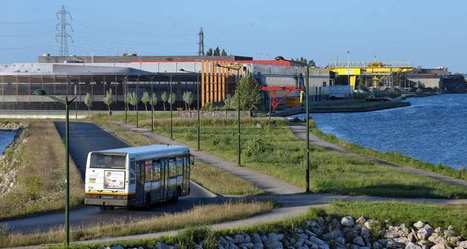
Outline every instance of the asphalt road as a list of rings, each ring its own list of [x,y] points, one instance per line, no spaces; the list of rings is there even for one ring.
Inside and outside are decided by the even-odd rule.
[[[202,203],[221,202],[213,194],[196,184],[191,183],[191,195],[179,199],[178,203],[162,203],[153,207],[149,210],[137,210],[119,209],[106,211],[102,211],[96,207],[87,207],[81,208],[71,211],[70,216],[70,222],[73,227],[80,226],[103,223],[121,222],[123,221],[127,222],[157,216],[166,213],[178,212],[190,209],[194,206]],[[70,125],[70,153],[71,157],[80,171],[82,178],[84,178],[87,154],[91,151],[124,147],[128,146],[127,144],[102,129],[95,124],[84,122],[72,122]],[[0,222],[0,225],[6,225],[10,231],[19,232],[28,232],[47,229],[63,225],[64,218],[61,212],[43,214]],[[63,139],[65,132],[65,122],[58,121],[54,123],[59,133]]]

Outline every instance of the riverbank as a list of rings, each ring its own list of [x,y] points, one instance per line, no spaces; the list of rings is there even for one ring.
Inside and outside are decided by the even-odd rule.
[[[351,248],[411,248],[415,249],[428,248],[438,249],[445,248],[463,249],[467,247],[466,218],[465,206],[440,206],[420,204],[410,204],[394,202],[369,203],[365,202],[338,202],[328,206],[310,209],[306,213],[299,216],[275,221],[263,222],[235,227],[226,223],[203,227],[198,227],[164,233],[154,233],[139,239],[134,239],[122,237],[104,242],[82,243],[73,245],[69,248],[94,249],[107,247],[112,248],[196,248],[200,249],[229,248],[332,248],[340,249]],[[65,248],[61,245],[49,247],[54,249]]]
[[[367,195],[397,197],[463,198],[467,196],[467,188],[460,186],[453,186],[431,178],[402,172],[364,158],[340,153],[333,150],[313,145],[311,155],[313,162],[311,185],[313,191],[319,193],[330,193],[354,195]],[[275,120],[271,124],[268,119],[260,118],[242,119],[242,155],[242,166],[258,171],[264,174],[272,176],[299,187],[305,189],[304,166],[304,154],[303,149],[305,142],[294,135],[288,127],[288,123],[282,120]],[[201,150],[235,163],[237,159],[237,148],[236,121],[228,119],[202,119],[201,130]],[[173,119],[173,137],[179,143],[183,143],[196,148],[196,119],[182,118]],[[164,118],[155,118],[155,133],[170,137],[170,119]],[[142,112],[140,116],[140,127],[151,128],[151,120],[149,115]],[[110,122],[106,115],[95,116],[94,121],[100,124],[105,124]],[[124,116],[114,115],[111,120],[124,122]],[[130,112],[128,122],[135,124],[135,114]]]
[[[354,99],[350,100],[330,100],[310,103],[310,109],[309,109],[311,113],[338,113],[361,112],[367,112],[381,110],[404,107],[410,106],[410,103],[405,101],[399,100],[386,100],[370,101],[362,99]],[[283,117],[298,114],[304,113],[304,107],[297,108],[292,108],[285,110],[279,110],[272,115]]]
[[[0,195],[0,220],[17,217],[49,211],[62,209],[64,204],[63,201],[63,163],[65,159],[65,154],[62,141],[59,136],[52,122],[48,121],[43,121],[21,120],[22,127],[22,131],[15,143],[6,150],[5,155],[0,168],[0,172],[10,175],[8,182],[6,177],[0,177],[0,185],[9,191],[3,191]],[[75,166],[72,162],[70,168],[71,190],[71,206],[77,206],[82,203],[83,193],[83,189],[80,177]]]

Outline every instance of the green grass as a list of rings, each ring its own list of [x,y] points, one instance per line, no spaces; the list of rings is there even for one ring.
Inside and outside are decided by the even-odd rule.
[[[110,224],[94,225],[89,225],[78,228],[72,229],[72,240],[77,241],[88,240],[105,237],[111,237],[167,231],[197,226],[201,226],[223,222],[247,218],[259,214],[272,211],[273,205],[271,202],[230,202],[232,203],[213,204],[197,206],[187,211],[171,214],[164,214],[161,216],[131,221],[121,221]],[[16,233],[2,233],[0,230],[0,247],[7,247],[31,245],[57,243],[64,240],[64,235],[63,228],[55,228],[48,231],[42,231],[35,233],[28,233],[24,234]]]
[[[261,194],[262,191],[249,182],[227,172],[201,162],[197,161],[192,169],[191,179],[214,193],[224,195],[250,195]],[[106,119],[104,116],[103,120],[98,118],[97,123],[116,136],[125,141],[129,144],[135,146],[151,144],[155,142],[145,136],[130,131],[117,125],[105,121]],[[149,117],[145,116],[147,120]]]
[[[362,155],[375,158],[395,164],[405,166],[417,168],[437,173],[443,175],[465,180],[467,180],[467,168],[462,168],[458,170],[448,166],[440,164],[436,165],[424,162],[401,154],[396,152],[381,152],[346,142],[342,140],[331,134],[326,134],[322,132],[318,129],[312,129],[312,133],[324,140],[339,145],[344,148],[352,152]]]
[[[313,167],[311,174],[312,178],[312,190],[316,192],[358,195],[371,195],[393,197],[421,197],[444,198],[467,198],[467,187],[450,185],[428,177],[412,175],[371,161],[358,156],[347,155],[313,146],[311,152]],[[279,178],[300,187],[305,188],[304,153],[305,142],[295,137],[287,126],[286,121],[274,120],[275,124],[270,126],[267,119],[243,119],[242,124],[242,165],[272,176]],[[202,119],[202,126],[201,149],[227,160],[235,162],[237,158],[237,135],[236,124],[234,120],[215,119]],[[173,123],[174,138],[178,141],[196,147],[196,119],[174,119]],[[156,119],[156,132],[169,137],[170,131],[168,118]],[[99,123],[105,123],[107,118],[101,115],[94,118]],[[150,119],[145,119],[140,122],[141,126],[150,127]],[[134,124],[134,114],[130,113],[129,122]],[[123,115],[112,117],[116,120],[123,120]]]
[[[453,225],[458,233],[465,238],[467,237],[467,205],[437,205],[419,204],[396,202],[337,202],[322,208],[312,208],[304,215],[290,219],[242,228],[229,229],[217,231],[212,231],[205,227],[198,227],[190,228],[172,237],[164,237],[156,239],[151,239],[114,242],[110,243],[101,243],[89,245],[74,245],[70,248],[77,249],[95,249],[117,244],[129,247],[136,247],[140,246],[153,247],[159,241],[171,244],[188,245],[208,239],[209,246],[203,248],[217,248],[216,241],[217,237],[224,235],[231,235],[241,233],[256,233],[281,232],[288,231],[303,226],[305,222],[323,216],[340,217],[351,215],[356,218],[362,216],[383,222],[388,219],[389,225],[396,225],[403,224],[410,225],[419,220],[430,223],[434,227],[441,227],[446,228],[450,225]],[[63,248],[63,246],[55,246],[49,248],[59,249]]]
[[[434,205],[398,202],[359,202],[338,202],[325,209],[326,213],[330,215],[342,216],[349,215],[356,217],[364,216],[381,221],[388,220],[390,224],[402,224],[411,225],[420,220],[433,226],[434,227],[442,227],[446,228],[450,225],[454,225],[455,231],[467,239],[467,205]]]
[[[64,189],[63,181],[65,154],[63,143],[54,125],[51,121],[44,121],[22,120],[21,122],[26,125],[21,134],[13,146],[6,151],[4,164],[0,170],[16,170],[16,182],[11,192],[0,196],[0,219],[11,218],[49,211],[63,209],[64,205],[63,197]],[[71,207],[81,206],[84,194],[84,188],[77,168],[71,161],[70,168],[70,181]]]
[[[193,180],[209,190],[214,193],[224,195],[252,195],[261,194],[262,191],[249,182],[231,174],[227,172],[206,164],[197,162],[192,169],[191,174],[192,181]]]

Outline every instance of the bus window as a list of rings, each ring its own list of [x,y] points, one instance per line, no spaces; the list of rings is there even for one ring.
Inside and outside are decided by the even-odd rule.
[[[161,166],[161,162],[159,161],[154,160],[153,163],[153,180],[156,181],[160,181],[160,174]]]
[[[91,157],[91,161],[90,168],[102,168],[121,169],[125,169],[126,157],[125,155],[109,155],[97,153],[92,153]]]
[[[175,159],[170,159],[169,162],[169,177],[175,177],[176,175],[176,164]]]
[[[144,162],[145,176],[145,182],[153,181],[152,180],[152,168],[151,161],[146,161]]]
[[[178,159],[177,157],[176,164],[176,174],[177,176],[181,176],[183,174],[182,169],[183,171],[184,162],[184,158],[180,157]]]

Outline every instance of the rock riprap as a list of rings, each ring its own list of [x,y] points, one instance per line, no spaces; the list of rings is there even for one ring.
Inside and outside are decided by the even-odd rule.
[[[208,244],[204,240],[188,248],[200,249],[204,248],[233,249],[322,249],[382,249],[386,248],[393,249],[467,249],[467,240],[458,235],[453,227],[443,228],[439,227],[434,228],[429,224],[419,221],[410,225],[401,224],[396,226],[363,217],[355,218],[350,216],[346,216],[340,219],[327,216],[304,222],[301,226],[282,231],[272,232],[241,233],[218,236],[216,240],[217,245],[212,245],[212,241]],[[179,245],[171,245],[159,242],[152,249],[168,249],[187,248]],[[125,249],[120,244],[105,249]],[[127,247],[133,249],[146,249],[149,247]]]

